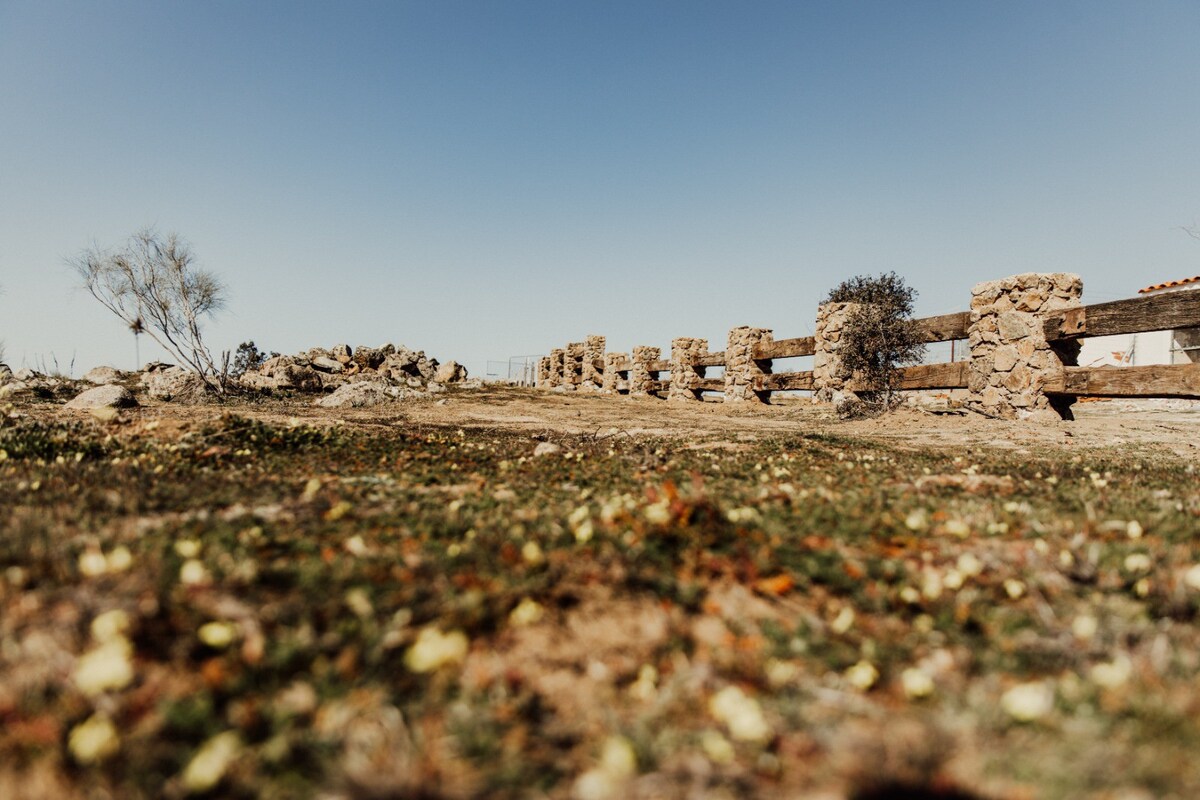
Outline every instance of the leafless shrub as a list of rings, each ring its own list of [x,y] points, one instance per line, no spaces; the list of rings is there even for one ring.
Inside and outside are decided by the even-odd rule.
[[[85,287],[98,301],[121,319],[136,336],[143,331],[182,362],[197,372],[209,387],[220,393],[226,392],[227,373],[220,368],[202,339],[201,321],[223,308],[226,301],[226,288],[215,275],[197,267],[190,246],[173,232],[162,238],[152,227],[134,233],[122,248],[114,250],[88,249],[68,262],[78,273]]]

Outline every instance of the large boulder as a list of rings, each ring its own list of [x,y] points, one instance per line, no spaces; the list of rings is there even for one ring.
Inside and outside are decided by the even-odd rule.
[[[390,353],[386,348],[375,348],[363,346],[359,346],[353,350],[351,359],[353,363],[358,365],[360,369],[364,370],[369,369],[373,370],[378,368],[384,361]]]
[[[434,380],[439,383],[454,383],[465,381],[468,375],[467,369],[456,361],[450,361],[438,366],[435,375]]]
[[[419,376],[417,354],[402,348],[387,356],[377,369],[383,377],[398,381],[402,381],[409,377]]]
[[[131,407],[137,405],[135,398],[126,388],[116,385],[101,385],[84,391],[66,404],[65,408],[72,409],[119,408]]]
[[[0,381],[0,400],[6,400],[10,398],[24,393],[30,391],[30,386],[26,382],[18,380],[9,380],[5,381]]]
[[[88,372],[83,376],[82,380],[97,386],[104,386],[118,383],[123,379],[124,375],[122,372],[110,366],[97,366]]]
[[[316,370],[323,372],[336,374],[344,371],[344,365],[339,361],[334,358],[327,356],[318,356],[311,359],[311,366]]]
[[[378,381],[360,381],[343,385],[331,394],[316,401],[316,405],[327,408],[352,408],[376,406],[393,402],[410,394],[404,389]]]
[[[236,379],[238,386],[244,390],[270,393],[281,388],[279,379],[261,373],[256,371],[248,371]]]
[[[272,374],[277,383],[277,387],[283,389],[293,389],[301,391],[319,391],[323,388],[321,374],[306,365],[292,364],[276,370]]]
[[[197,373],[177,367],[151,373],[145,380],[149,397],[155,400],[188,404],[195,404],[207,402],[213,399],[213,391]]]

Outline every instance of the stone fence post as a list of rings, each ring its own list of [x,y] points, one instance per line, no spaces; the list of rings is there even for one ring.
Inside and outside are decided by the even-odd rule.
[[[582,374],[584,351],[584,343],[580,342],[567,343],[564,353],[564,365],[563,388],[567,391],[578,391],[582,382]]]
[[[1026,273],[976,285],[972,290],[971,319],[968,334],[971,359],[968,377],[969,408],[989,416],[1047,422],[1073,418],[1070,408],[1074,398],[1048,396],[1042,390],[1047,378],[1075,363],[1078,353],[1078,343],[1070,343],[1057,350],[1044,338],[1043,322],[1046,314],[1080,306],[1083,283],[1078,275],[1063,273]]]
[[[609,352],[604,355],[604,368],[601,391],[606,394],[617,394],[623,386],[628,390],[629,382],[621,379],[618,370],[618,366],[628,367],[629,358],[627,353],[615,353]]]
[[[562,386],[564,370],[564,350],[561,348],[555,348],[550,351],[547,381],[547,388],[556,389]]]
[[[588,335],[584,343],[580,389],[587,391],[599,391],[603,382],[602,365],[599,369],[595,364],[599,362],[603,363],[606,344],[606,337],[598,335]]]
[[[538,388],[550,388],[550,368],[551,360],[550,356],[544,356],[539,359],[537,369],[537,375],[535,385]]]
[[[650,363],[661,359],[661,349],[656,347],[642,346],[634,346],[632,353],[632,359],[629,382],[629,394],[643,396],[649,393],[650,385],[654,379],[649,370]]]
[[[769,329],[741,326],[730,330],[727,339],[725,373],[724,372],[725,388],[724,398],[726,402],[766,402],[770,393],[755,391],[753,387],[758,379],[770,373],[770,367],[763,368],[759,362],[754,360],[753,351],[757,345],[773,340],[773,332]]]
[[[856,304],[850,303],[827,303],[819,306],[814,337],[813,382],[813,398],[815,402],[833,403],[839,405],[856,396],[846,387],[852,377],[844,367],[838,354],[841,344],[843,329]]]
[[[708,343],[706,339],[682,337],[672,340],[671,353],[671,368],[668,401],[698,401],[702,399],[702,392],[698,387],[699,380],[704,376],[705,368],[696,366],[697,358],[708,353]]]

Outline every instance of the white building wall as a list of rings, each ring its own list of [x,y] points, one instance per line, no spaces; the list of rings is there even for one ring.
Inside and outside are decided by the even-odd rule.
[[[1171,363],[1172,331],[1156,331],[1146,333],[1089,338],[1083,340],[1078,362],[1079,366],[1140,366]]]

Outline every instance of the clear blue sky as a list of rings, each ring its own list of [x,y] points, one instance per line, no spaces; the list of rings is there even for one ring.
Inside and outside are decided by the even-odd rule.
[[[720,350],[729,326],[771,326],[780,337],[810,333],[817,302],[832,285],[855,273],[896,270],[919,290],[922,315],[966,309],[971,284],[1022,271],[1078,271],[1090,301],[1128,296],[1144,285],[1200,273],[1200,244],[1178,228],[1200,221],[1200,8],[1197,2],[562,2],[60,2],[0,0],[0,333],[14,367],[54,354],[62,365],[133,364],[132,340],[119,323],[77,287],[63,260],[90,244],[113,245],[144,224],[181,232],[230,289],[230,308],[208,327],[213,346],[233,347],[245,338],[286,353],[317,345],[403,343],[482,372],[486,360],[547,350],[592,332],[606,334],[613,350],[704,335]]]

